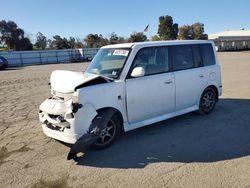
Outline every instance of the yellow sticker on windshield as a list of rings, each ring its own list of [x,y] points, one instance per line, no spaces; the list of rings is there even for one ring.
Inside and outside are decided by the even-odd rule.
[[[127,50],[123,50],[121,49],[117,50],[119,49],[115,50],[114,49],[113,55],[126,56],[128,55],[129,51]]]

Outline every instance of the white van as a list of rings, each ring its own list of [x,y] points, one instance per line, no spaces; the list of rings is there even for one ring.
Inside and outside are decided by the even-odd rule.
[[[58,70],[53,72],[50,79],[51,91],[52,96],[41,104],[39,115],[44,133],[48,136],[64,142],[73,144],[78,140],[85,135],[91,135],[94,139],[93,147],[103,148],[109,145],[114,141],[121,131],[128,131],[170,118],[193,111],[197,111],[202,114],[207,114],[212,112],[218,99],[222,92],[220,66],[218,63],[213,43],[209,41],[161,41],[159,42],[152,42],[130,43],[105,46],[100,49],[85,72],[77,72]]]

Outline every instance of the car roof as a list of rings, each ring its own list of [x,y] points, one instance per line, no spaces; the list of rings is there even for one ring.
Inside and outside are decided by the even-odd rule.
[[[126,43],[118,44],[108,45],[101,48],[125,48],[140,47],[155,46],[172,45],[190,44],[197,44],[212,43],[212,41],[206,40],[171,40],[167,41],[158,41],[142,42]]]

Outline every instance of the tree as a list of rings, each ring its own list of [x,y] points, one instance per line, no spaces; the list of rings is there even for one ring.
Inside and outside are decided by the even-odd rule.
[[[36,48],[44,50],[46,48],[47,44],[47,40],[45,36],[40,32],[38,32],[37,35],[36,41],[34,45]]]
[[[189,40],[193,39],[194,36],[193,33],[192,27],[188,25],[184,25],[179,28],[179,32],[178,39],[183,40]]]
[[[102,35],[94,34],[89,34],[89,36],[88,34],[84,40],[86,43],[87,48],[99,48],[103,46],[108,44],[109,43],[108,39],[104,38]]]
[[[145,33],[141,32],[137,32],[139,33],[135,32],[133,34],[132,33],[128,39],[128,42],[143,42],[147,40],[147,36],[143,34]]]
[[[70,45],[67,39],[65,38],[60,38],[62,37],[58,35],[54,35],[56,36],[53,36],[53,39],[50,45],[50,48],[53,49],[69,49],[70,47]]]
[[[119,36],[114,32],[112,32],[109,38],[109,44],[114,44],[125,43],[126,42],[125,38]]]
[[[83,43],[82,43],[80,38],[78,37],[77,36],[74,48],[84,48],[84,47]]]
[[[101,47],[109,44],[109,40],[106,38],[105,38],[100,34],[98,37],[97,44],[97,48],[100,48]]]
[[[118,43],[126,43],[126,39],[123,37],[119,36],[118,39]]]
[[[110,37],[109,40],[109,44],[117,44],[118,42],[118,35],[114,32],[112,32]]]
[[[53,40],[49,39],[47,41],[47,45],[51,50],[52,45],[52,41]]]
[[[206,34],[204,34],[204,24],[200,23],[195,23],[190,26],[191,25],[186,25],[182,26],[179,28],[179,32],[178,39],[183,40],[189,40],[193,39],[200,40],[204,40],[208,39],[208,35]]]
[[[192,27],[193,34],[193,38],[199,40],[204,40],[208,39],[208,35],[204,33],[204,24],[198,22],[193,24],[192,24],[191,28]]]
[[[160,37],[160,39],[165,40],[173,40],[177,39],[178,31],[178,25],[177,23],[173,23],[173,21],[172,17],[167,15],[168,16],[160,16],[159,19],[158,33]]]
[[[33,45],[30,40],[29,38],[25,37],[23,38],[21,38],[19,42],[18,48],[15,50],[32,50],[33,49]]]
[[[75,48],[76,41],[74,37],[69,37],[68,43],[70,48],[72,49]]]
[[[4,20],[0,21],[0,30],[1,36],[0,34],[1,43],[4,43],[7,47],[8,49],[19,50],[32,50],[33,46],[29,38],[25,37],[24,38],[24,33],[23,29],[19,28],[15,22],[11,21],[5,22],[7,21]]]
[[[84,40],[86,43],[87,48],[92,48],[96,47],[96,44],[98,39],[98,35],[96,34],[88,34]]]
[[[160,41],[160,39],[158,35],[155,35],[151,37],[151,40],[154,41]]]

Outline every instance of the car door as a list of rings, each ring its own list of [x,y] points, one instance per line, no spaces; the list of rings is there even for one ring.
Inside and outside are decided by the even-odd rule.
[[[145,120],[165,114],[173,111],[175,107],[175,84],[173,72],[169,72],[169,64],[168,47],[150,47],[148,48],[144,48],[140,50],[135,57],[128,76],[126,80],[126,99],[128,120],[130,124],[131,123],[139,122]],[[145,71],[145,75],[141,77],[133,78],[129,76],[135,67],[143,67]]]
[[[171,52],[173,71],[175,79],[176,95],[176,111],[191,107],[197,104],[198,101],[203,90],[207,83],[205,71],[201,65],[202,63],[198,45],[177,45],[171,47]]]

